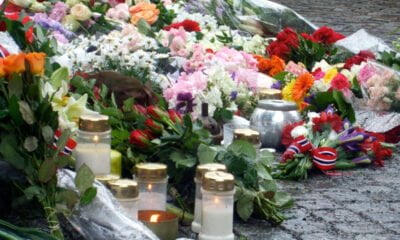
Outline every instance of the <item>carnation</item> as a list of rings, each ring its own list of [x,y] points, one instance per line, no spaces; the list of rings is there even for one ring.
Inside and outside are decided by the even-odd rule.
[[[340,40],[345,38],[345,36],[341,34],[336,32],[332,29],[326,26],[323,26],[314,32],[312,36],[315,40],[316,42],[326,44],[332,44]]]
[[[201,29],[198,22],[187,19],[181,22],[174,23],[165,27],[164,26],[164,30],[168,30],[167,31],[171,29],[178,29],[181,27],[183,27],[185,31],[190,32],[200,32],[201,30]]]
[[[354,55],[354,56],[347,59],[344,66],[345,69],[351,69],[353,65],[358,65],[362,63],[363,62],[367,61],[369,59],[375,59],[375,55],[372,52],[365,50],[364,51],[360,51],[357,55]]]
[[[344,75],[340,73],[336,75],[331,82],[331,85],[332,89],[339,90],[345,90],[350,88],[351,86],[350,82],[348,80],[345,75]]]

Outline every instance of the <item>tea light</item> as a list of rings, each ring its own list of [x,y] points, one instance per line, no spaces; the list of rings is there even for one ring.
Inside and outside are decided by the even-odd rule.
[[[113,180],[108,182],[111,191],[122,207],[126,212],[128,217],[134,220],[138,220],[138,209],[139,197],[138,186],[137,182],[129,179],[121,179],[117,180]]]
[[[153,163],[143,163],[136,165],[136,175],[139,187],[140,200],[139,209],[142,210],[159,210],[164,211],[166,210],[167,180],[167,167],[165,164]]]
[[[110,127],[108,123],[108,116],[100,115],[85,115],[80,117],[79,122],[79,129],[77,132],[77,146],[74,152],[76,160],[76,171],[84,164],[88,166],[92,171],[96,175],[105,175],[110,174],[110,165],[111,143],[111,132]]]
[[[247,141],[254,145],[255,148],[258,149],[261,147],[260,134],[259,132],[248,128],[246,129],[236,129],[234,132],[234,139],[237,140],[242,140]]]
[[[192,223],[191,228],[193,232],[199,233],[201,228],[202,210],[202,196],[201,189],[202,181],[204,177],[205,173],[209,172],[210,171],[221,171],[225,172],[226,170],[226,166],[222,164],[214,163],[209,163],[207,164],[202,164],[197,166],[196,171],[196,175],[194,180],[196,184],[195,208],[194,215],[194,220]]]
[[[161,240],[175,240],[178,235],[178,218],[175,214],[168,212],[164,211],[152,210],[143,210],[139,212],[139,220],[155,234]]]
[[[214,172],[207,172],[204,176],[202,184],[202,219],[201,230],[199,236],[199,240],[234,240],[233,227],[234,192],[235,194],[234,183],[234,179],[233,175],[225,172],[216,171]]]

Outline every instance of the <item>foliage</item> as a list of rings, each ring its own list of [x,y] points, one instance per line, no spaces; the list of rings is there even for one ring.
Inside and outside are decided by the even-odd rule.
[[[383,51],[385,52],[381,52],[379,57],[378,61],[392,68],[397,71],[400,71],[400,58],[399,53],[395,52],[391,52]]]

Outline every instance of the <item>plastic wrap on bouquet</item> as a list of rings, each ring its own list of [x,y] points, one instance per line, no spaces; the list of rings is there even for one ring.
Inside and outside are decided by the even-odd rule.
[[[360,65],[356,71],[357,72],[357,78],[360,84],[363,95],[363,99],[360,103],[361,108],[362,108],[374,111],[383,111],[400,112],[400,73],[394,70],[374,61],[368,61],[367,63]]]
[[[0,57],[3,56],[10,54],[16,54],[20,52],[20,50],[18,46],[8,32],[1,32],[0,30]],[[5,54],[4,52],[5,51],[9,54]]]
[[[316,28],[316,26],[298,14],[293,10],[277,3],[265,0],[202,0],[198,1],[190,0],[189,3],[191,9],[192,7],[196,11],[206,12],[216,17],[221,24],[227,25],[233,28],[240,29],[254,34],[258,34],[264,36],[274,36],[279,32],[286,27],[290,27],[300,32],[312,33]]]
[[[158,238],[140,222],[132,220],[125,215],[120,206],[109,191],[100,183],[97,180],[94,184],[97,189],[97,194],[93,202],[88,205],[76,207],[73,213],[68,219],[73,226],[88,240],[110,239],[115,240],[157,240]],[[75,172],[67,170],[62,170],[58,172],[58,180],[60,187],[75,190],[75,186],[74,182]]]
[[[358,110],[360,111],[356,111],[356,114],[357,124],[363,127],[366,131],[380,133],[385,133],[399,126],[400,126],[400,115],[399,113],[389,112],[382,112],[363,110]]]

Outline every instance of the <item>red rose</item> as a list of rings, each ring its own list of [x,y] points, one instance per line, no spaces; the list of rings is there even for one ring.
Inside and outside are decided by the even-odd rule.
[[[134,104],[132,108],[136,113],[142,115],[147,116],[147,109],[143,106],[138,104]]]
[[[147,107],[147,113],[154,119],[160,121],[166,121],[164,120],[169,119],[169,114],[160,108],[153,105]]]
[[[362,51],[361,50],[358,54],[351,57],[346,60],[344,68],[347,69],[352,69],[350,68],[354,65],[358,65],[362,63],[363,62],[367,61],[369,59],[375,59],[375,55],[371,52],[366,50]]]
[[[345,38],[345,36],[341,34],[336,32],[332,29],[326,26],[323,26],[314,32],[312,36],[316,41],[316,42],[321,43],[328,44],[332,44],[344,38]]]
[[[287,27],[277,35],[277,41],[283,43],[289,47],[297,48],[299,45],[299,41],[297,33],[291,28],[289,28]]]
[[[292,137],[291,132],[295,127],[299,126],[304,125],[304,122],[302,121],[291,124],[285,125],[285,127],[283,129],[281,137],[281,143],[286,147],[288,147],[292,143],[294,139]]]
[[[181,114],[175,110],[171,109],[167,111],[169,112],[168,113],[171,120],[175,123],[181,123],[183,122]]]
[[[146,148],[150,146],[151,144],[150,140],[151,138],[147,132],[142,130],[135,130],[130,133],[130,143],[137,146],[142,148]]]
[[[304,39],[309,40],[313,42],[317,42],[315,38],[313,36],[306,33],[302,33],[300,34]]]
[[[26,41],[30,44],[32,44],[34,40],[34,31],[33,27],[29,27],[27,31],[25,33],[25,37]],[[19,12],[14,12],[10,14],[7,14],[6,17],[11,20],[16,21],[18,20],[20,16],[19,17]],[[29,16],[25,16],[21,21],[24,25],[31,21],[31,19]]]
[[[331,84],[332,88],[336,90],[342,90],[349,89],[351,86],[350,82],[348,81],[347,77],[340,73],[339,73],[332,79]]]
[[[200,26],[198,22],[186,19],[187,20],[185,20],[181,22],[171,24],[165,27],[164,26],[164,30],[168,30],[167,31],[171,29],[178,29],[181,27],[183,27],[185,31],[190,32],[200,32],[201,30]]]
[[[150,118],[148,118],[147,120],[146,118],[145,124],[153,133],[158,134],[162,134],[162,132],[164,128],[162,124],[157,122]]]
[[[276,41],[275,41],[268,45],[267,50],[268,55],[271,56],[275,55],[285,60],[288,60],[288,58],[291,52],[291,50],[286,44]]]

